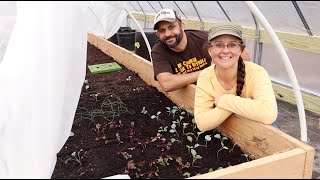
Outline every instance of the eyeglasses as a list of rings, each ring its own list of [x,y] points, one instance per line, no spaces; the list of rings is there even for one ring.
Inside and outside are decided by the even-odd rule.
[[[225,45],[221,42],[213,42],[215,43],[210,43],[210,44],[214,49],[214,50],[218,51],[222,51],[225,47],[226,45],[227,47],[230,51],[234,51],[239,50],[242,45],[241,43],[234,42],[228,43],[230,44]]]

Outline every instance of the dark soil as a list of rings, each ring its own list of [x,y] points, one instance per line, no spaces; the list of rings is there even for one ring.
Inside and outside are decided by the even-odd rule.
[[[148,85],[134,72],[121,65],[122,70],[117,72],[104,73],[93,75],[87,69],[86,81],[83,86],[77,110],[72,128],[74,135],[69,137],[64,146],[58,154],[56,166],[52,176],[53,179],[81,179],[91,179],[102,178],[118,174],[128,174],[131,179],[145,179],[150,178],[173,179],[184,178],[239,164],[247,161],[246,157],[237,145],[233,145],[229,139],[224,139],[222,144],[220,139],[214,137],[219,132],[214,130],[203,133],[198,136],[199,131],[192,122],[193,116],[178,107],[176,112],[169,114],[168,108],[173,109],[176,105],[162,93],[155,88]],[[88,43],[87,60],[87,65],[115,62],[114,60],[92,45]],[[180,127],[176,122],[176,133],[171,133],[173,121],[179,120],[182,116]],[[203,157],[195,160],[188,149],[196,149],[196,155]],[[205,141],[205,135],[211,135],[211,141]],[[183,123],[189,123],[183,131]],[[158,115],[158,119],[151,116],[156,116],[158,112],[162,112]],[[192,138],[192,142],[187,139],[187,135]],[[221,149],[223,144],[229,149]],[[170,141],[173,137],[178,141]]]

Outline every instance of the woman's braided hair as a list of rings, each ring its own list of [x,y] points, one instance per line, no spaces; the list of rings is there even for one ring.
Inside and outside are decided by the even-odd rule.
[[[237,80],[237,86],[236,93],[239,97],[241,95],[245,81],[244,82],[246,73],[245,70],[245,64],[241,56],[240,55],[238,62]]]

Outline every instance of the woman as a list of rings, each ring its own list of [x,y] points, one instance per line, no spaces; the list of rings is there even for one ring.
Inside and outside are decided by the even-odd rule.
[[[242,30],[241,26],[231,23],[225,23],[221,24],[217,24],[209,30],[208,43],[208,51],[214,63],[209,67],[203,70],[200,74],[197,82],[194,111],[195,121],[200,131],[206,131],[214,129],[227,119],[230,115],[234,113],[238,116],[243,117],[266,124],[271,124],[277,119],[277,105],[275,96],[270,78],[268,74],[264,68],[252,62],[244,61],[240,55],[245,47],[242,38]]]

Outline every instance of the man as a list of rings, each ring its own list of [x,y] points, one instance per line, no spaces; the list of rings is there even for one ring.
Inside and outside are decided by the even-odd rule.
[[[173,91],[192,83],[196,83],[201,70],[210,66],[212,61],[207,49],[208,32],[200,30],[185,30],[185,24],[181,21],[181,17],[173,9],[161,9],[156,15],[154,21],[154,29],[159,39],[159,40],[153,47],[151,52],[154,71],[155,80],[157,80],[164,91],[167,92]],[[249,57],[246,47],[244,51],[248,57]],[[249,58],[242,58],[248,60]]]

